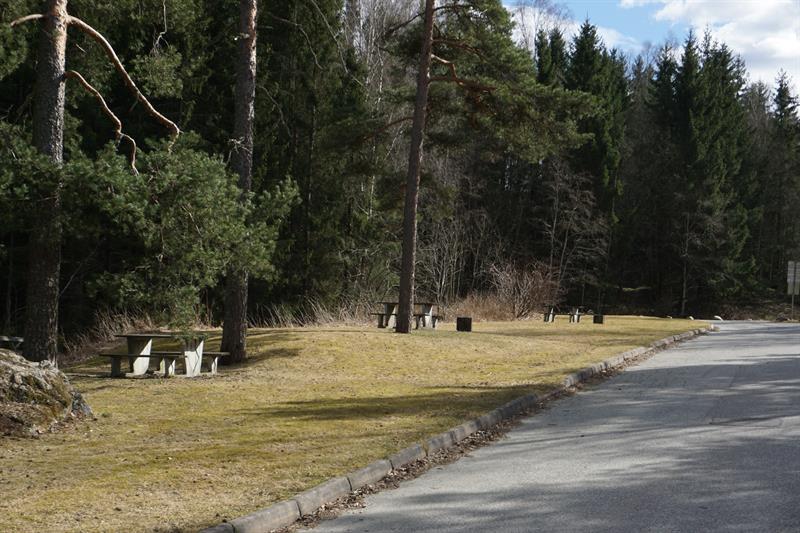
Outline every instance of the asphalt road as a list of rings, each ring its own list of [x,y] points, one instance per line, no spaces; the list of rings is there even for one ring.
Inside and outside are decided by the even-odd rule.
[[[800,532],[800,325],[725,322],[720,331],[680,344],[587,391],[554,403],[549,409],[529,418],[502,440],[447,466],[437,468],[397,488],[367,497],[366,508],[320,524],[314,532],[489,532],[493,531],[592,532]]]

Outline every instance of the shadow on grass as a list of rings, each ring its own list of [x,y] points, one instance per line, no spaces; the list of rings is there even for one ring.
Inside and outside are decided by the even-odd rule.
[[[288,358],[293,358],[300,355],[301,350],[297,348],[291,348],[284,346],[289,342],[298,340],[294,332],[283,330],[278,331],[260,332],[248,336],[248,345],[249,345],[247,358],[243,362],[235,364],[227,364],[223,358],[222,362],[224,368],[237,369],[245,369],[260,364],[269,359]]]

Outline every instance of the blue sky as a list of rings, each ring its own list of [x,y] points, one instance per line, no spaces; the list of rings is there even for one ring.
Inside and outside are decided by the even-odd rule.
[[[569,19],[558,22],[567,34],[572,34],[587,16],[592,24],[596,25],[607,46],[619,48],[633,56],[647,49],[647,43],[657,46],[668,40],[683,41],[689,28],[696,28],[701,34],[707,27],[717,39],[725,43],[744,58],[752,81],[759,80],[772,84],[780,68],[787,71],[793,79],[795,88],[800,87],[800,0],[521,0],[504,0],[505,5],[515,14],[518,21],[530,28],[553,23],[552,19],[541,16],[536,7],[545,4],[553,4],[566,8],[570,14]],[[516,4],[523,4],[523,10],[514,9]]]
[[[591,22],[596,25],[617,30],[621,35],[630,38],[640,46],[645,42],[649,41],[655,44],[662,42],[670,35],[681,38],[688,29],[688,25],[681,23],[674,24],[662,20],[658,20],[653,16],[656,8],[654,5],[636,5],[626,8],[621,7],[617,0],[604,1],[600,0],[574,0],[562,2],[571,12],[575,20],[582,21],[588,17]],[[636,48],[627,42],[620,42],[623,47]]]

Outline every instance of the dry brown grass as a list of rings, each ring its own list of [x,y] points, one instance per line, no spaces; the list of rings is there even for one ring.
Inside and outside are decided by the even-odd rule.
[[[106,346],[115,341],[115,335],[131,331],[152,331],[157,329],[157,325],[151,317],[143,313],[116,313],[104,311],[96,314],[92,326],[80,334],[64,340],[63,345],[63,354],[59,363],[67,364],[85,359],[87,354],[96,353]]]
[[[97,421],[78,423],[64,431],[34,440],[0,439],[0,514],[6,531],[190,531],[257,510],[336,475],[340,475],[485,412],[521,394],[551,390],[568,373],[619,352],[701,325],[697,322],[608,316],[606,325],[533,322],[475,323],[473,334],[458,334],[450,323],[437,330],[398,335],[371,327],[325,327],[253,330],[250,339],[252,357],[244,367],[223,369],[218,377],[192,379],[108,379],[108,361],[92,360],[72,369],[74,382],[96,412]]]
[[[458,316],[467,316],[472,317],[474,321],[510,321],[515,319],[511,306],[504,302],[495,293],[481,293],[475,292],[455,302],[443,310],[449,320],[454,320]]]

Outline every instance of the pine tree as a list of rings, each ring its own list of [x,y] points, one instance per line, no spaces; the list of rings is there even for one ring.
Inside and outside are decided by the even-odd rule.
[[[240,190],[240,201],[247,202],[252,186],[253,152],[253,129],[255,113],[257,47],[257,0],[240,0],[239,51],[237,65],[235,99],[234,147],[232,151],[231,162],[232,169],[239,175],[238,183]],[[237,269],[228,273],[226,284],[225,307],[225,317],[221,345],[221,350],[229,352],[230,363],[239,363],[245,359],[246,353],[248,274],[246,270]]]
[[[108,107],[100,93],[76,70],[65,70],[68,25],[77,28],[97,42],[106,54],[117,72],[123,77],[126,87],[147,112],[160,123],[172,131],[174,141],[180,131],[176,124],[158,112],[144,96],[130,77],[105,37],[83,21],[67,13],[67,0],[50,0],[44,7],[44,12],[23,17],[12,22],[12,26],[31,21],[42,21],[44,27],[40,34],[34,103],[33,142],[39,152],[49,158],[54,165],[52,186],[38,199],[28,246],[29,256],[26,303],[25,334],[25,354],[28,359],[57,361],[58,313],[60,293],[61,250],[63,233],[62,202],[63,185],[58,169],[64,162],[65,85],[67,79],[75,80],[99,102],[99,106],[115,125],[115,135],[118,142],[125,141],[131,145],[131,169],[135,173],[136,144],[132,137],[123,133],[121,122]]]
[[[402,250],[399,295],[399,303],[397,312],[396,333],[409,333],[412,318],[417,239],[417,214],[424,131],[427,117],[428,97],[431,80],[431,66],[432,56],[435,0],[426,0],[424,8],[424,29],[422,33],[420,57],[418,66],[416,94],[410,143],[408,169],[405,191]]]
[[[25,357],[35,361],[56,361],[58,332],[58,310],[60,283],[62,226],[61,215],[61,183],[56,182],[51,190],[37,202],[37,211],[29,242],[29,259],[26,301],[25,340]],[[46,16],[43,30],[40,35],[34,103],[33,136],[34,145],[39,152],[49,157],[57,167],[63,163],[64,110],[65,88],[64,80],[68,20],[66,0],[50,0],[44,9]]]

